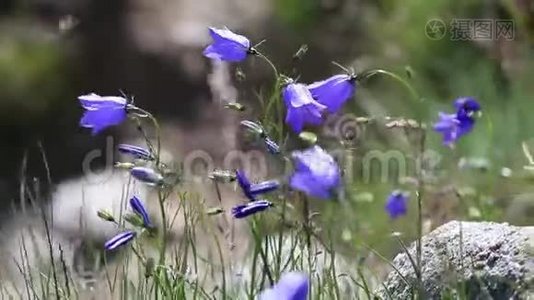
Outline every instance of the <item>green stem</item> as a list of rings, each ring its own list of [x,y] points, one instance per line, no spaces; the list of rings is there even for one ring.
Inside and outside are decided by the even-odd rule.
[[[307,196],[304,196],[303,199],[303,208],[302,206],[303,212],[302,210],[304,221],[303,219],[303,224],[306,237],[307,257],[308,268],[308,272],[311,276],[313,268],[312,267],[312,255],[311,230],[310,213],[309,202]],[[310,283],[310,294],[312,294],[311,292],[312,288],[311,281]]]
[[[255,55],[259,57],[265,61],[270,67],[273,71],[276,81],[278,81],[279,77],[279,73],[276,67],[272,61],[266,56],[260,52],[258,50],[254,49],[255,53]]]
[[[277,119],[277,129],[279,137],[278,143],[283,136],[283,106],[280,100],[282,100],[278,96],[279,94],[280,74],[277,69],[273,62],[266,56],[260,52],[254,49],[255,55],[263,60],[269,65],[273,72],[275,78],[275,82],[273,92],[273,97],[271,97],[270,102],[267,106],[267,108],[265,112],[267,117],[270,115],[270,109],[274,101],[275,107],[275,112]]]
[[[156,167],[161,174],[162,172],[162,166],[160,166],[161,142],[161,128],[156,118],[149,112],[141,108],[137,107],[133,107],[132,110],[138,112],[139,116],[150,119],[154,126],[156,131],[156,140],[157,144],[156,149],[154,154],[156,161]],[[158,189],[158,199],[161,217],[162,219],[162,239],[160,245],[160,251],[159,264],[163,265],[165,261],[165,252],[167,241],[167,223],[165,209],[164,204],[165,198],[161,189]],[[147,143],[150,147],[151,143],[147,138]]]
[[[275,254],[276,256],[276,274],[277,278],[280,278],[280,276],[283,270],[282,269],[282,252],[284,233],[284,228],[286,220],[285,221],[286,203],[286,197],[283,197],[282,208],[281,216],[280,227],[277,246],[277,250]]]
[[[402,84],[409,92],[416,101],[420,101],[422,102],[423,100],[417,92],[409,82],[408,82],[400,76],[392,72],[386,70],[380,69],[374,69],[376,70],[372,70],[366,71],[361,74],[357,76],[357,80],[359,80],[359,81],[368,79],[374,76],[379,74],[388,76]]]
[[[156,162],[156,166],[159,170],[160,167],[159,162],[160,162],[161,140],[161,128],[158,121],[157,120],[151,113],[141,108],[134,106],[130,107],[129,106],[129,110],[133,112],[140,118],[146,118],[150,119],[154,126],[156,131],[156,137],[157,145],[154,155],[155,153]],[[146,135],[145,134],[145,138],[148,146],[149,146],[150,150],[154,150],[152,148],[152,144]]]
[[[160,157],[161,149],[161,129],[159,123],[155,117],[150,113],[146,112],[148,117],[153,123],[156,130],[156,138],[157,144],[155,156],[156,158],[156,165],[159,170]]]
[[[422,280],[422,252],[423,218],[422,211],[424,190],[423,173],[423,163],[426,139],[426,127],[422,124],[421,120],[417,120],[420,126],[420,144],[418,145],[417,154],[418,163],[419,167],[416,174],[417,180],[417,189],[416,193],[417,203],[417,230],[416,252],[417,273],[419,298],[422,299],[423,295]],[[388,76],[398,82],[406,88],[414,99],[416,101],[423,102],[424,100],[407,80],[392,72],[381,69],[376,69],[364,72],[357,76],[357,80],[365,80],[379,74]]]
[[[422,286],[422,252],[423,220],[422,209],[424,189],[423,174],[423,163],[426,141],[426,129],[422,126],[420,130],[421,134],[419,148],[418,159],[419,169],[417,173],[417,238],[417,264],[418,272],[416,273],[418,276],[418,284],[420,300],[424,296]]]
[[[260,234],[257,229],[258,225],[258,222],[254,218],[251,225],[251,227],[253,236],[255,240],[257,246],[259,250],[260,257],[263,263],[263,269],[264,273],[269,281],[270,286],[274,286],[274,280],[269,268],[268,259],[267,255],[266,254],[263,249],[262,245],[263,243]]]
[[[162,221],[162,234],[161,238],[159,263],[160,265],[164,265],[165,261],[165,252],[167,240],[167,223],[165,210],[164,205],[164,198],[161,190],[158,190],[158,199],[159,205]]]

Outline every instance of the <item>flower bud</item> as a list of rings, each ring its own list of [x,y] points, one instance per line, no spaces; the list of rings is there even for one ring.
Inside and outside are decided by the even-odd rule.
[[[118,151],[123,154],[129,155],[135,158],[149,161],[154,160],[154,157],[150,151],[141,147],[136,146],[127,144],[119,144],[118,147]]]
[[[97,216],[102,219],[109,222],[115,222],[115,220],[111,213],[105,210],[100,210],[97,212]]]
[[[164,181],[164,177],[162,175],[151,168],[143,167],[133,167],[130,172],[131,175],[138,180],[151,185],[159,185],[157,186],[163,185]]]
[[[111,239],[106,242],[104,246],[106,250],[111,251],[116,249],[127,244],[136,237],[136,232],[132,231],[126,231],[115,236]]]
[[[266,200],[257,200],[243,205],[239,205],[232,208],[232,215],[236,218],[244,218],[256,213],[263,211],[274,205],[272,203]]]

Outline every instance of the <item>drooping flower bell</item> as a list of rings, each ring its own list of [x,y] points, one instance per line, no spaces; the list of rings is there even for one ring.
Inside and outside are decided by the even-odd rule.
[[[309,281],[308,276],[302,273],[296,272],[289,272],[282,275],[279,281],[272,287],[261,292],[259,296],[259,300],[306,300],[308,296],[309,290]]]
[[[327,107],[316,101],[312,96],[306,85],[298,83],[288,83],[283,89],[282,94],[287,111],[285,122],[290,126],[295,133],[300,133],[305,125],[320,125],[322,121],[322,113]]]
[[[333,157],[317,145],[302,151],[296,151],[292,153],[295,163],[295,171],[290,180],[290,185],[292,188],[303,192],[310,196],[325,199],[330,198],[332,190],[340,185],[340,169]]]
[[[406,214],[407,210],[408,194],[398,190],[394,190],[388,197],[386,202],[385,209],[391,218],[393,219],[397,218]]]
[[[105,242],[104,247],[106,250],[111,251],[116,249],[127,244],[136,237],[136,232],[134,231],[125,231],[115,236],[109,240]]]
[[[118,151],[123,154],[129,155],[137,159],[145,160],[149,161],[154,160],[154,157],[150,151],[144,148],[132,145],[126,144],[119,144],[118,147]]]
[[[258,201],[253,201],[245,204],[234,206],[232,209],[232,215],[236,218],[244,218],[256,213],[263,211],[274,205],[270,201],[264,200],[256,200]]]
[[[218,29],[211,27],[208,29],[213,40],[213,43],[203,50],[203,55],[211,59],[233,62],[238,62],[246,59],[247,55],[253,53],[253,49],[251,47],[249,39],[244,36],[236,34],[226,28]]]
[[[440,112],[438,122],[435,123],[433,127],[436,132],[441,133],[444,145],[451,146],[462,136],[472,131],[475,123],[475,113],[481,110],[480,104],[474,99],[470,97],[462,97],[455,100],[454,105],[456,112],[455,114],[448,114]]]
[[[346,101],[354,95],[355,89],[355,77],[347,74],[338,74],[321,81],[315,82],[307,86],[308,89],[315,100],[327,107],[327,108],[330,113],[334,113],[338,112]]]
[[[131,207],[135,213],[139,215],[141,217],[143,221],[143,225],[146,229],[147,228],[153,227],[152,226],[148,213],[145,208],[143,204],[139,198],[135,196],[133,196],[130,200],[129,202]]]
[[[270,180],[261,182],[256,184],[252,184],[246,176],[242,170],[236,170],[236,177],[238,184],[246,197],[251,201],[256,201],[256,196],[259,195],[274,191],[280,187],[280,183],[276,180]]]
[[[95,135],[108,127],[120,124],[127,118],[127,112],[128,104],[126,99],[122,97],[110,96],[102,96],[93,93],[85,95],[79,96],[78,99],[85,111],[80,121],[80,126],[92,129],[92,134]]]

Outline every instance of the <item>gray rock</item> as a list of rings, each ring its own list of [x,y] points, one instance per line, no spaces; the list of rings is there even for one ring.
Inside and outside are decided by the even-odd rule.
[[[451,221],[430,233],[423,238],[422,261],[422,289],[424,293],[423,299],[454,299],[458,297],[465,299],[534,299],[534,227],[518,227],[505,224],[489,222],[465,222]],[[393,263],[397,269],[390,273],[381,287],[376,291],[376,295],[383,299],[412,299],[417,290],[417,279],[414,267],[406,253],[401,253],[394,259]],[[414,261],[416,260],[416,250],[414,242],[409,248],[409,252]]]

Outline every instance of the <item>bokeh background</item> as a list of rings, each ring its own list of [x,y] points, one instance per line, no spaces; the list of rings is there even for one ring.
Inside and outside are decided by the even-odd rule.
[[[534,150],[534,84],[534,1],[526,0],[402,0],[112,0],[1,0],[0,5],[0,176],[0,200],[5,214],[18,197],[20,176],[46,178],[41,148],[45,151],[53,183],[81,174],[83,157],[91,150],[105,148],[106,136],[126,134],[119,127],[94,138],[78,125],[81,109],[76,99],[77,95],[94,92],[104,95],[120,95],[120,91],[135,97],[136,104],[154,113],[164,122],[187,129],[219,127],[217,120],[206,122],[202,115],[221,99],[210,90],[208,82],[211,64],[200,52],[209,43],[208,26],[227,26],[257,42],[268,39],[260,48],[282,69],[297,74],[302,82],[312,82],[340,71],[331,61],[355,68],[356,72],[371,68],[383,68],[407,76],[426,101],[417,103],[399,84],[384,78],[373,79],[358,88],[356,97],[345,110],[359,116],[402,116],[434,121],[439,111],[451,111],[453,99],[460,96],[474,96],[482,103],[483,113],[473,133],[462,139],[454,150],[442,146],[439,135],[429,132],[428,145],[440,158],[425,200],[425,224],[429,229],[456,218],[504,221],[520,225],[534,224],[534,177],[522,167],[528,163],[521,147],[523,141]],[[391,231],[404,231],[409,238],[415,230],[413,209],[404,219],[390,221],[383,210],[385,198],[391,189],[402,186],[403,180],[393,175],[385,183],[375,177],[369,182],[356,179],[347,189],[346,199],[341,204],[326,207],[323,214],[347,252],[357,249],[361,240],[389,256],[396,252],[388,236]],[[455,19],[513,20],[513,37],[505,38],[454,40],[451,23]],[[399,150],[409,154],[412,146],[402,130],[389,130],[379,126],[369,126],[358,140],[356,153],[362,155],[374,150]],[[270,70],[258,60],[250,60],[238,66],[247,79],[236,84],[238,100],[255,108],[255,92],[272,84]],[[294,60],[293,55],[305,43],[309,50],[302,59]],[[427,26],[432,19],[440,19],[445,28]]]

